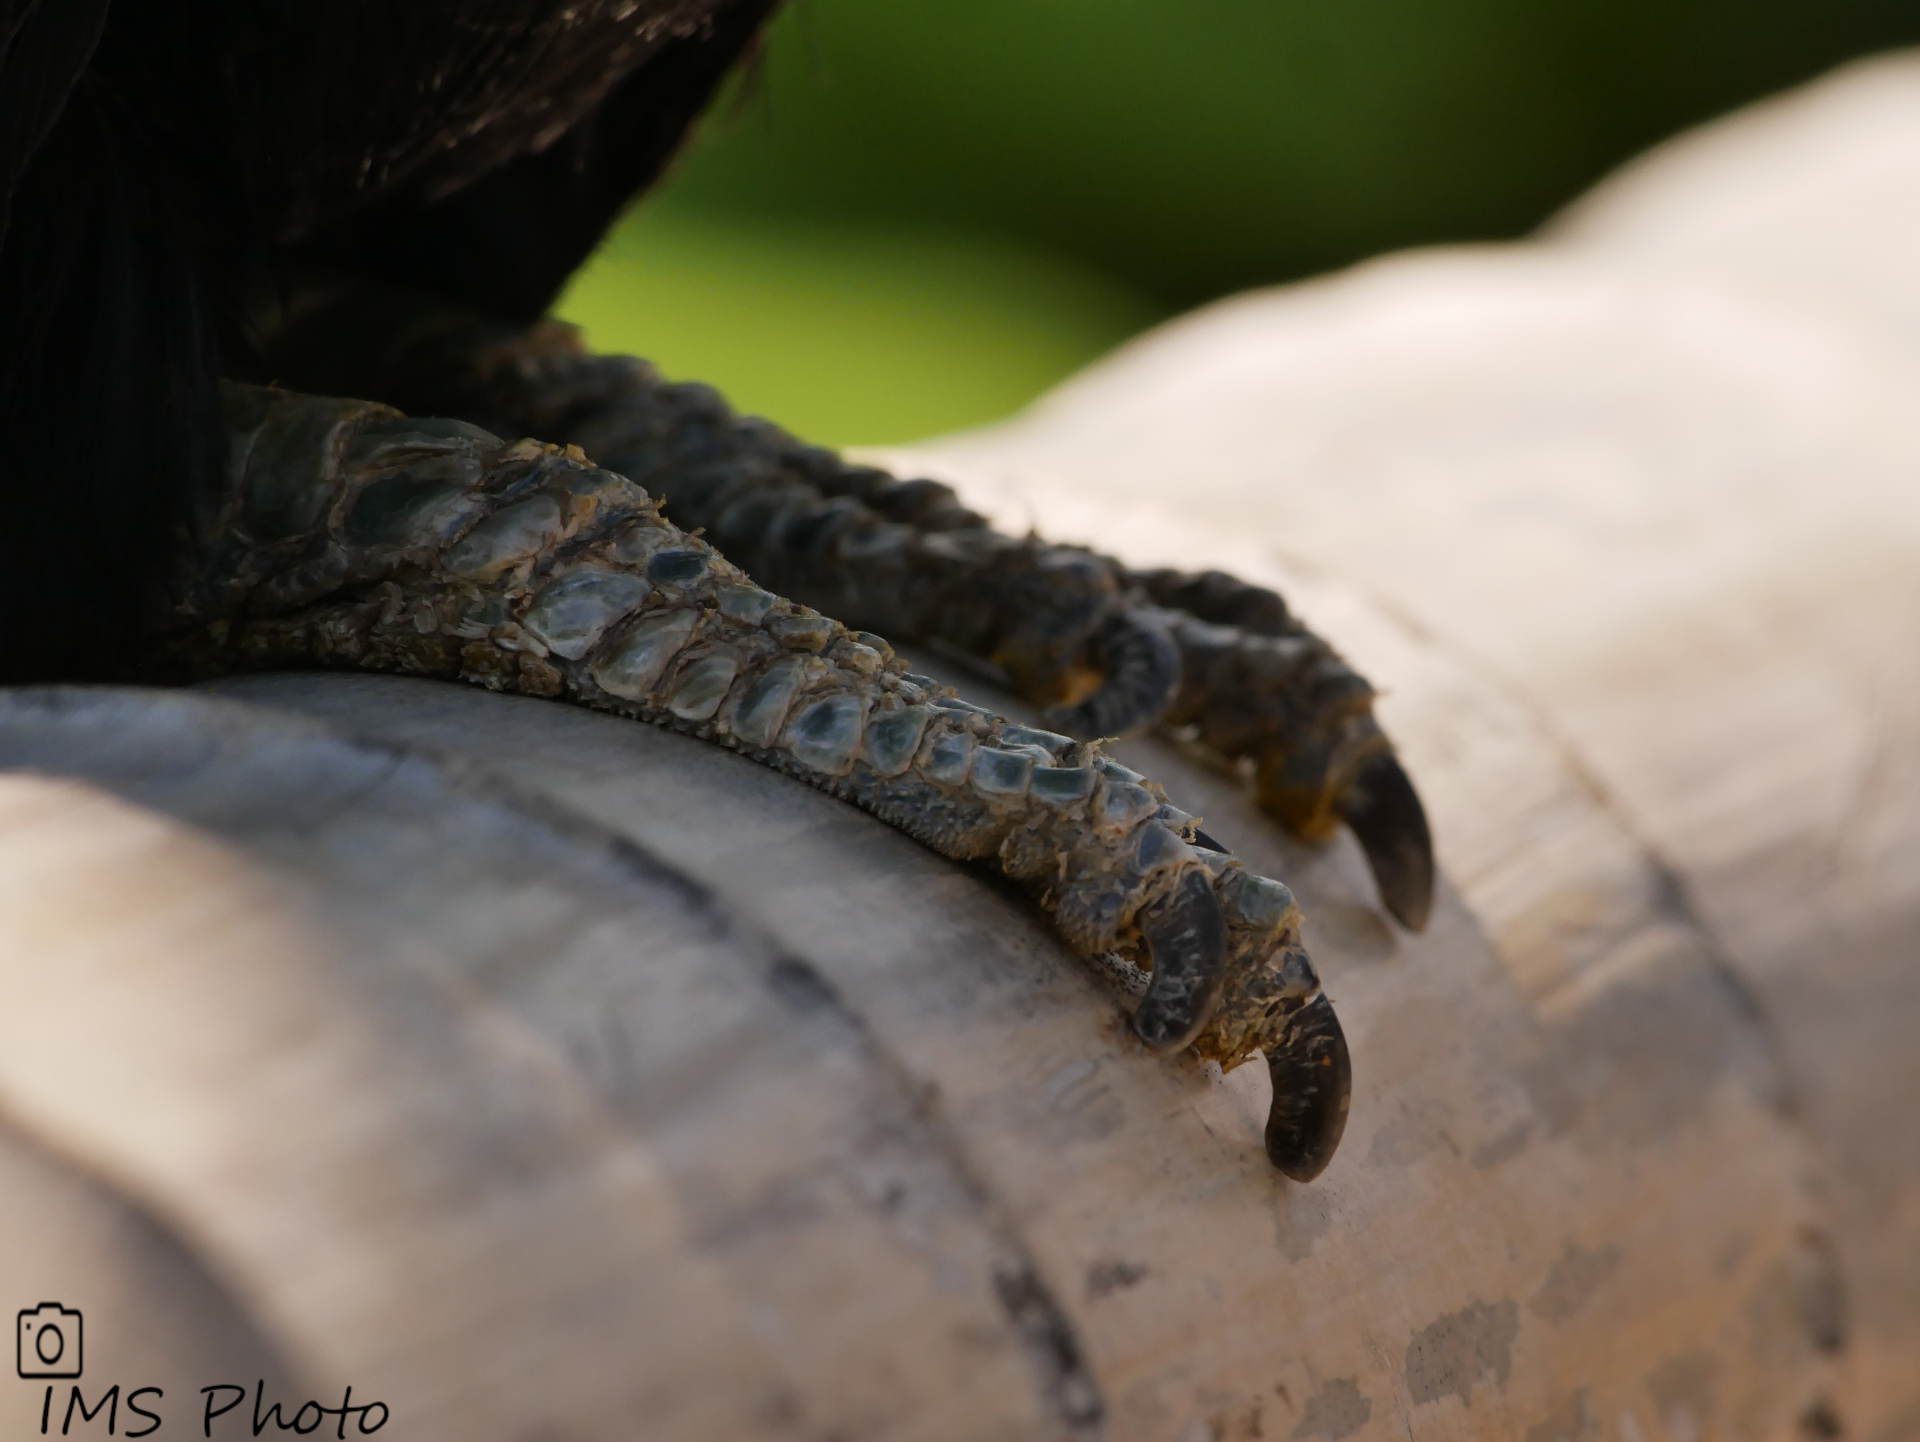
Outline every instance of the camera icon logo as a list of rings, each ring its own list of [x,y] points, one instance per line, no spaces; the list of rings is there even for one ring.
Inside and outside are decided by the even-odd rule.
[[[51,1301],[42,1303],[34,1310],[23,1309],[18,1313],[17,1370],[21,1378],[78,1378],[82,1371],[83,1320],[81,1312]]]

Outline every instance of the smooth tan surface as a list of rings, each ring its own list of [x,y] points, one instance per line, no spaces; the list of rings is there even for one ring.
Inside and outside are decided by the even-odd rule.
[[[1119,550],[1136,561],[1223,565],[1277,583],[1386,690],[1383,712],[1434,810],[1442,863],[1520,985],[1546,1005],[1662,951],[1664,920],[1647,932],[1615,898],[1667,896],[1660,917],[1690,916],[1755,994],[1783,1051],[1845,1264],[1852,1319],[1844,1395],[1853,1436],[1920,1436],[1920,936],[1920,326],[1920,59],[1892,56],[1665,146],[1572,210],[1541,244],[1396,256],[1326,281],[1220,304],[1128,348],[1008,427],[927,449],[915,458],[1003,517]]]
[[[518,1436],[532,1429],[601,1436],[639,1414],[656,1436],[751,1435],[752,1391],[769,1383],[733,1301],[690,1247],[649,1159],[626,1142],[565,1066],[490,1010],[307,917],[300,893],[227,849],[90,787],[15,775],[0,784],[0,1094],[15,1121],[171,1227],[330,1404],[344,1384],[400,1413],[408,1437]],[[42,1255],[37,1295],[82,1308],[110,1366],[143,1331],[173,1329],[179,1302],[149,1294],[127,1298],[86,1273],[91,1248],[61,1256],[82,1268],[68,1275]],[[176,1395],[174,1426],[193,1420],[198,1386],[252,1380],[244,1356],[214,1355],[221,1368]],[[644,1327],[652,1367],[614,1367],[592,1338]],[[105,1371],[98,1362],[86,1372],[89,1392],[146,1385],[148,1376]]]
[[[1752,1436],[1778,1434],[1817,1394],[1825,1371],[1816,1340],[1820,1258],[1803,1240],[1818,1224],[1763,1033],[1695,937],[1684,932],[1636,974],[1548,1012],[1530,1003],[1454,904],[1417,943],[1394,934],[1350,845],[1317,857],[1285,844],[1232,787],[1150,742],[1124,749],[1255,866],[1293,880],[1310,912],[1335,924],[1310,938],[1362,1068],[1347,1141],[1323,1179],[1302,1189],[1274,1175],[1259,1151],[1267,1082],[1257,1067],[1221,1079],[1190,1062],[1143,1056],[1110,1003],[1022,912],[897,838],[880,837],[851,809],[685,739],[550,705],[382,680],[283,677],[229,683],[226,693],[317,713],[397,740],[471,755],[631,836],[736,903],[827,978],[940,1103],[973,1167],[1039,1257],[1107,1396],[1112,1437],[1252,1436],[1272,1426],[1389,1437],[1416,1418],[1430,1437],[1475,1437],[1587,1408],[1597,1417],[1639,1405],[1641,1380],[1664,1366],[1716,1373],[1714,1388],[1673,1399],[1701,1426],[1739,1416]]]
[[[1132,750],[1260,867],[1292,876],[1319,922],[1316,948],[1362,1064],[1348,1143],[1319,1184],[1288,1184],[1260,1156],[1264,1078],[1143,1054],[1114,1004],[1019,902],[821,794],[699,742],[563,707],[428,683],[328,676],[252,678],[221,688],[252,703],[152,693],[12,695],[0,712],[0,760],[8,771],[86,775],[89,786],[16,775],[5,781],[9,1061],[0,1067],[0,1104],[21,1128],[166,1226],[310,1389],[346,1386],[390,1402],[412,1436],[619,1435],[639,1415],[649,1436],[1176,1437],[1478,1435],[1627,1414],[1781,1437],[1826,1384],[1819,1221],[1762,1029],[1697,943],[1550,1011],[1528,998],[1450,897],[1419,943],[1396,939],[1349,844],[1317,855],[1283,844],[1226,784],[1154,745]],[[89,1315],[100,1334],[140,1325],[114,1303]],[[349,722],[365,741],[315,727],[292,710]]]

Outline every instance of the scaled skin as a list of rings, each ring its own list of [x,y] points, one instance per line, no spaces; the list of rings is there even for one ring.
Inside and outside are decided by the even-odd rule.
[[[1142,995],[1134,1030],[1157,1051],[1189,1046],[1231,1068],[1264,1051],[1278,1082],[1267,1142],[1276,1166],[1305,1181],[1325,1167],[1344,1127],[1348,1076],[1344,1042],[1299,938],[1299,914],[1287,889],[1196,843],[1194,819],[1170,806],[1158,787],[1103,755],[1099,744],[1005,722],[905,668],[885,642],[762,589],[708,545],[665,519],[644,490],[569,447],[503,441],[463,421],[413,420],[371,403],[236,386],[228,389],[230,484],[202,513],[197,561],[181,572],[175,606],[155,619],[144,650],[162,678],[316,664],[438,677],[575,702],[714,740],[853,802],[954,859],[989,859],[1032,894],[1075,948]]]
[[[568,326],[509,327],[415,293],[317,286],[273,339],[274,371],[305,389],[378,395],[417,413],[461,416],[499,433],[577,444],[604,464],[650,487],[682,525],[699,529],[760,581],[844,621],[904,640],[935,642],[994,666],[1057,730],[1085,739],[1126,735],[1155,724],[1176,729],[1227,765],[1245,763],[1262,806],[1296,833],[1318,841],[1349,823],[1369,856],[1387,909],[1415,931],[1426,924],[1433,884],[1430,840],[1421,806],[1372,714],[1373,689],[1271,592],[1217,572],[1139,571],[1087,549],[997,533],[944,485],[849,463],[755,418],[738,416],[706,386],[666,383],[644,363],[586,353]]]

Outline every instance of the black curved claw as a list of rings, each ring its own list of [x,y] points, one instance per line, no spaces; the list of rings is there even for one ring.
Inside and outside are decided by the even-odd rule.
[[[1435,877],[1431,837],[1423,806],[1404,769],[1392,753],[1383,751],[1364,763],[1339,803],[1339,811],[1363,847],[1387,910],[1407,928],[1417,932],[1424,928],[1430,916]]]
[[[1141,928],[1153,962],[1150,986],[1131,1019],[1135,1032],[1148,1047],[1158,1051],[1172,1051],[1190,1044],[1209,1020],[1220,999],[1226,978],[1227,942],[1225,923],[1209,877],[1197,870],[1187,874],[1171,894],[1147,909]]]
[[[1310,1182],[1326,1168],[1340,1143],[1347,1120],[1351,1088],[1351,1063],[1346,1041],[1329,1000],[1322,993],[1295,1013],[1281,1042],[1266,1052],[1273,1092],[1265,1135],[1265,1149],[1274,1166],[1295,1182]]]
[[[1043,717],[1047,725],[1070,736],[1089,739],[1127,735],[1159,720],[1175,702],[1182,675],[1180,652],[1167,624],[1150,611],[1128,610],[1115,613],[1100,625],[1088,642],[1089,659],[1105,677],[1097,691],[1076,704],[1051,708]]]

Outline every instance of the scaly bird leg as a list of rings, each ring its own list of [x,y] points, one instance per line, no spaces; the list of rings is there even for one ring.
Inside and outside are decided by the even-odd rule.
[[[998,666],[1056,729],[1082,738],[1121,736],[1153,724],[1174,727],[1226,763],[1250,762],[1259,802],[1298,834],[1319,841],[1347,822],[1365,849],[1387,908],[1410,929],[1424,926],[1435,880],[1428,827],[1417,795],[1372,715],[1373,689],[1322,640],[1291,616],[1280,596],[1218,573],[1137,572],[1092,551],[999,534],[938,481],[903,480],[802,443],[766,422],[737,416],[709,387],[666,383],[640,361],[585,354],[570,329],[552,324],[521,332],[434,304],[354,294],[294,328],[283,347],[283,373],[329,386],[356,383],[417,409],[464,416],[505,434],[535,434],[574,444],[651,488],[682,524],[703,530],[762,584],[855,624],[904,639],[937,640]],[[386,337],[368,363],[369,331]]]
[[[1324,1168],[1344,1127],[1348,1073],[1344,1041],[1299,940],[1298,913],[1286,888],[1195,842],[1194,820],[1170,807],[1160,789],[1084,742],[1002,721],[905,668],[882,640],[763,590],[707,543],[669,523],[638,484],[590,464],[578,448],[501,440],[467,422],[409,419],[383,406],[237,386],[229,389],[230,460],[226,493],[208,498],[174,611],[152,629],[152,676],[173,680],[312,663],[439,677],[580,703],[715,741],[850,801],[955,859],[990,859],[1034,895],[1070,943],[1140,994],[1132,1026],[1149,1048],[1187,1047],[1231,1067],[1264,1050],[1277,1086],[1266,1142],[1277,1167],[1303,1181]]]

